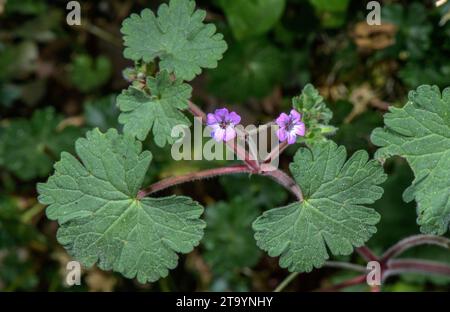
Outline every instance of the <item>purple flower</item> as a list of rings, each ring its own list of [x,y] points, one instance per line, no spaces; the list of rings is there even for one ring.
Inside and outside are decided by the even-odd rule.
[[[276,120],[277,125],[280,127],[277,131],[277,135],[280,141],[283,142],[287,140],[287,144],[295,144],[297,136],[304,136],[306,131],[305,124],[301,121],[302,115],[293,109],[289,115],[282,113]]]
[[[229,112],[225,107],[221,109],[217,109],[214,114],[209,113],[207,116],[207,125],[212,128],[211,136],[213,137],[215,141],[219,142],[223,141],[226,142],[235,138],[236,136],[236,131],[234,127],[241,122],[241,117],[237,113],[233,112]]]

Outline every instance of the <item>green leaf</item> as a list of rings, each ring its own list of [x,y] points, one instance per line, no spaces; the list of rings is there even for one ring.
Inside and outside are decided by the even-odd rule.
[[[159,69],[174,72],[177,78],[190,81],[201,73],[202,68],[216,68],[218,60],[220,60],[227,47],[222,35],[216,33],[216,27],[212,24],[203,24],[206,14],[205,10],[195,10],[195,2],[188,0],[171,0],[169,5],[163,4],[158,8],[157,18],[150,9],[142,10],[141,15],[133,14],[123,22],[121,31],[124,36],[125,47],[124,56],[135,61],[153,62],[155,59],[159,59]]]
[[[413,179],[413,174],[405,160],[398,158],[393,158],[385,163],[385,170],[390,176],[382,186],[385,191],[382,198],[375,203],[373,207],[381,216],[381,220],[377,228],[384,229],[377,232],[371,239],[368,244],[371,249],[377,251],[381,251],[386,250],[390,247],[406,237],[412,236],[417,234],[416,214],[415,203],[405,203],[402,198],[402,192],[410,184]]]
[[[400,69],[399,76],[405,84],[410,88],[416,88],[423,84],[436,85],[443,87],[450,85],[450,66],[447,62],[447,57],[443,57],[438,59],[429,57],[425,60],[421,59],[420,61],[416,62],[412,61],[408,62],[404,67]]]
[[[337,12],[344,11],[348,8],[349,0],[310,0],[310,3],[317,9],[321,11],[328,11]]]
[[[379,185],[385,181],[386,177],[380,164],[375,160],[368,161],[368,154],[364,151],[357,151],[346,163],[346,151],[343,146],[339,147],[333,142],[329,141],[316,145],[310,150],[306,148],[299,149],[290,168],[295,179],[303,191],[304,201],[293,203],[285,207],[278,208],[267,211],[254,222],[255,237],[259,247],[268,252],[270,256],[280,256],[280,266],[291,271],[308,272],[315,268],[321,267],[329,257],[327,249],[334,255],[348,255],[352,253],[354,247],[361,247],[376,231],[376,225],[381,217],[376,211],[363,205],[373,203],[382,196],[383,190]]]
[[[259,208],[267,209],[285,202],[288,196],[286,189],[270,179],[266,177],[255,175],[245,176],[247,175],[229,175],[220,177],[219,179],[223,189],[229,198],[234,198],[237,194],[241,194],[243,189],[246,189],[245,196],[251,200],[252,204]]]
[[[286,4],[286,0],[235,0],[231,1],[227,0],[219,0],[218,3],[225,13],[230,26],[236,39],[240,40],[261,35],[267,32],[278,22],[282,15]]]
[[[210,206],[206,211],[206,222],[208,226],[206,229],[203,244],[205,250],[204,255],[206,260],[215,272],[219,274],[226,273],[235,269],[254,266],[258,261],[261,254],[253,238],[252,233],[251,223],[259,214],[259,209],[256,208],[250,197],[235,197],[228,203],[224,202],[220,202]]]
[[[100,269],[117,271],[129,278],[136,277],[142,283],[155,281],[168,275],[168,270],[176,267],[178,257],[176,253],[188,253],[197,245],[203,234],[204,222],[199,219],[204,209],[197,203],[186,197],[178,196],[139,199],[137,195],[152,158],[150,151],[141,152],[141,143],[128,136],[119,135],[114,128],[104,134],[97,129],[87,133],[87,137],[77,140],[76,149],[79,160],[68,153],[63,153],[59,162],[55,164],[55,174],[49,178],[47,183],[38,185],[39,200],[42,204],[49,205],[46,212],[48,217],[59,222],[60,226],[57,235],[58,240],[74,258],[89,268],[97,262]]]
[[[119,122],[124,125],[124,132],[128,133],[142,141],[144,141],[150,131],[153,131],[154,140],[157,145],[161,147],[165,146],[167,142],[173,143],[174,139],[171,135],[172,128],[178,125],[191,125],[189,120],[180,110],[188,109],[188,101],[191,96],[192,90],[191,86],[182,82],[181,80],[171,81],[168,71],[162,71],[154,78],[150,76],[147,80],[147,85],[150,91],[150,95],[133,87],[123,91],[117,98],[117,104],[122,113],[119,115]]]
[[[45,13],[47,9],[47,3],[42,0],[7,0],[5,10],[7,14],[12,14],[16,13],[30,15],[36,15]]]
[[[302,119],[305,123],[307,130],[306,136],[298,139],[305,142],[309,145],[326,140],[326,136],[334,134],[337,130],[334,126],[328,125],[333,116],[332,111],[327,106],[327,105],[317,89],[315,89],[313,85],[307,84],[302,91],[301,95],[293,98],[292,103],[293,108],[302,114]]]
[[[0,45],[0,81],[13,79],[22,77],[28,75],[36,70],[37,64],[36,65],[39,55],[38,45],[31,41],[23,41],[15,45],[10,45],[4,46]]]
[[[95,59],[88,55],[79,55],[73,60],[70,76],[72,82],[80,91],[85,92],[89,92],[94,90],[102,86],[107,83],[111,76],[112,72],[112,67],[111,63],[107,57],[101,56]]]
[[[347,10],[348,6],[350,2],[349,0],[310,0],[310,2],[314,7],[321,20],[323,26],[329,28],[337,28],[342,26],[345,22]]]
[[[421,60],[426,59],[428,53],[427,52],[431,45],[431,34],[433,31],[433,26],[425,13],[427,10],[425,6],[421,3],[413,2],[411,5],[405,6],[397,3],[384,6],[382,10],[382,23],[391,23],[397,26],[397,31],[395,44],[380,52],[383,55],[396,58],[400,56],[403,58],[409,58]]]
[[[120,112],[116,104],[116,96],[112,95],[108,95],[110,96],[103,97],[99,99],[89,100],[84,104],[84,114],[87,127],[98,128],[102,131],[106,131],[110,128],[121,128],[117,120]]]
[[[38,177],[46,177],[51,171],[52,165],[62,151],[66,150],[70,150],[75,140],[80,134],[80,129],[72,126],[68,126],[61,130],[58,127],[63,119],[62,116],[56,115],[52,107],[35,111],[30,121],[22,118],[12,120],[10,124],[4,130],[1,134],[0,141],[0,163],[7,169],[23,180],[29,180]]]
[[[0,259],[0,265],[2,269],[0,272],[0,285],[2,285],[2,292],[23,291],[29,291],[35,289],[42,279],[38,277],[42,271],[38,273],[39,270],[36,265],[36,259],[34,255],[30,255],[30,251],[22,248],[8,248],[2,251],[2,256]]]
[[[24,246],[33,240],[36,240],[41,242],[45,241],[41,233],[39,233],[35,227],[29,224],[24,223],[21,218],[21,212],[19,208],[18,200],[11,197],[0,195],[0,245],[3,250],[19,246]]]
[[[21,97],[22,93],[21,87],[15,84],[0,84],[0,105],[7,107],[11,107],[13,103]]]
[[[441,93],[438,87],[425,85],[409,93],[409,102],[402,108],[390,108],[390,112],[384,115],[385,128],[378,128],[374,130],[371,139],[374,144],[381,147],[376,154],[376,158],[383,159],[396,155],[406,158],[416,177],[412,185],[405,191],[404,196],[405,201],[416,200],[418,205],[418,223],[421,227],[421,232],[442,235],[448,230],[450,219],[450,182],[447,175],[450,170],[450,88],[446,89]]]
[[[63,18],[65,19],[64,11],[55,8],[51,8],[44,13],[46,14],[41,14],[33,19],[29,19],[23,23],[18,27],[14,29],[14,34],[19,37],[26,40],[33,40],[39,42],[44,42],[46,43],[56,39],[58,33],[62,32],[62,27],[65,22],[63,24]]]
[[[283,77],[285,64],[283,59],[283,55],[279,49],[265,40],[257,41],[253,41],[233,45],[224,58],[219,68],[210,72],[209,90],[223,98],[234,101],[243,101],[253,97],[260,98],[269,94],[277,84],[281,83]]]
[[[306,112],[304,113],[312,112],[309,114],[315,114],[314,118],[324,123],[328,123],[332,118],[333,115],[331,110],[327,106],[322,96],[320,95],[318,90],[314,88],[314,86],[310,84],[307,84],[302,91],[301,95],[293,98],[293,107],[300,112]]]

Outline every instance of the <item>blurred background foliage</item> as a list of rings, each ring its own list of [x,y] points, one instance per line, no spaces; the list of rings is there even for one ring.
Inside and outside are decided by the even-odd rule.
[[[184,185],[168,191],[192,196],[207,207],[204,217],[208,225],[202,244],[187,256],[181,257],[179,266],[166,278],[154,284],[142,285],[113,273],[93,269],[83,270],[82,286],[69,287],[64,284],[65,267],[70,258],[56,241],[57,224],[46,219],[43,206],[36,202],[35,184],[46,179],[61,151],[72,151],[74,140],[95,126],[103,130],[113,127],[118,128],[115,96],[128,85],[121,73],[130,64],[122,56],[122,44],[119,30],[123,18],[146,7],[157,8],[161,1],[145,0],[132,1],[120,0],[81,1],[82,26],[68,26],[66,22],[66,1],[22,0],[0,0],[0,291],[102,291],[125,290],[176,291],[207,290],[264,291],[273,290],[288,273],[278,267],[277,260],[263,255],[255,245],[250,224],[262,210],[287,203],[290,195],[271,181],[255,177],[229,177]],[[309,81],[317,87],[334,114],[332,124],[339,128],[334,139],[351,153],[358,149],[375,150],[368,138],[372,129],[382,125],[382,116],[389,106],[403,106],[409,90],[421,84],[436,84],[442,88],[450,85],[450,2],[436,8],[434,1],[382,1],[382,26],[369,26],[366,22],[366,1],[355,0],[198,0],[198,6],[207,10],[207,21],[215,23],[226,38],[229,48],[217,69],[207,71],[193,82],[194,90],[193,100],[208,111],[225,105],[242,114],[244,124],[258,124],[272,120],[281,112],[289,109],[292,100]],[[380,253],[401,238],[417,233],[415,205],[402,202],[401,194],[412,180],[412,172],[402,159],[393,159],[385,165],[390,177],[385,184],[385,196],[373,206],[383,215],[377,233],[368,244]],[[199,161],[172,162],[169,148],[161,149],[146,141],[156,158],[146,179],[147,184],[166,177],[210,167],[218,164]],[[292,291],[317,290],[351,277],[351,273],[334,269],[321,269],[298,277],[287,289]],[[385,291],[450,290],[450,281],[439,277],[406,275],[388,280]],[[449,252],[430,247],[415,249],[408,255],[450,262]],[[284,170],[297,147],[290,147],[280,161]],[[359,257],[353,256],[341,260],[360,262]],[[349,290],[367,290],[365,286]]]

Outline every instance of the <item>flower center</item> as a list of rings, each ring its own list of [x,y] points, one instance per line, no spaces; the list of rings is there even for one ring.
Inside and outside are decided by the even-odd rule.
[[[290,132],[293,128],[295,125],[295,124],[291,118],[288,123],[287,123],[285,127],[288,132]]]
[[[219,123],[219,124],[222,129],[226,129],[227,127],[230,123],[230,122],[223,121]]]

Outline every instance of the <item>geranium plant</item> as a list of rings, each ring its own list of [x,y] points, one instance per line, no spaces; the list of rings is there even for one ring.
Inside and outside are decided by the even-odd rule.
[[[191,101],[192,87],[188,84],[206,68],[215,68],[228,48],[226,43],[213,24],[204,23],[206,12],[195,8],[195,1],[171,0],[169,4],[162,4],[156,13],[146,9],[139,14],[133,14],[123,22],[122,30],[125,47],[124,56],[135,62],[135,68],[126,71],[125,75],[132,84],[117,97],[117,105],[120,110],[119,122],[123,125],[123,134],[114,129],[103,131],[95,129],[76,141],[74,154],[63,152],[47,182],[38,184],[39,202],[48,206],[46,211],[48,218],[59,222],[57,238],[72,257],[88,267],[95,265],[104,270],[113,270],[142,283],[153,282],[168,275],[169,271],[177,266],[178,254],[190,253],[201,241],[207,224],[202,219],[204,208],[193,199],[183,196],[158,197],[156,193],[182,183],[228,174],[258,175],[272,179],[290,192],[295,199],[287,206],[270,208],[251,221],[257,245],[271,257],[279,257],[279,265],[293,273],[276,289],[281,291],[296,274],[327,266],[350,268],[361,271],[361,275],[337,285],[333,289],[366,282],[365,267],[344,262],[328,261],[331,256],[351,255],[355,250],[367,261],[376,261],[380,264],[382,280],[392,275],[411,271],[428,274],[450,275],[450,267],[443,263],[414,259],[394,259],[402,252],[420,244],[433,244],[449,249],[449,240],[441,236],[448,231],[450,219],[450,88],[441,92],[438,88],[424,85],[411,92],[406,107],[392,109],[385,116],[385,127],[373,131],[372,142],[380,148],[372,160],[366,151],[358,151],[349,157],[345,148],[334,143],[330,138],[336,130],[330,123],[331,113],[316,89],[308,84],[297,98],[292,99],[292,110],[273,118],[278,140],[276,148],[263,159],[254,156],[243,146],[236,144],[237,137],[250,144],[249,133],[235,130],[242,121],[240,115],[224,107],[207,114]],[[167,178],[148,186],[143,184],[145,174],[151,165],[154,151],[144,150],[142,142],[151,140],[160,148],[177,141],[171,134],[175,126],[192,126],[190,115],[198,118],[211,129],[211,139],[226,145],[237,154],[242,163]],[[389,178],[383,169],[383,161],[392,156],[399,156],[406,159],[414,172],[415,181],[404,193],[404,200],[417,202],[418,223],[423,234],[404,239],[379,256],[364,245],[375,234],[381,215],[369,206],[381,198],[384,190],[380,185]],[[270,162],[289,146],[299,146],[287,172],[272,166]]]

